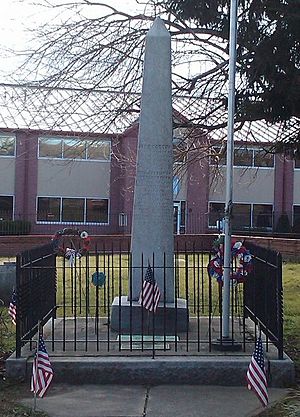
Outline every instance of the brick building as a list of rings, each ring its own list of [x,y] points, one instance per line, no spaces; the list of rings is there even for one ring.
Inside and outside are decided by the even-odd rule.
[[[2,105],[0,119],[0,211],[2,220],[28,220],[31,224],[31,234],[49,234],[69,225],[84,227],[94,234],[123,234],[130,233],[134,186],[138,126],[136,122],[128,121],[128,128],[118,132],[102,133],[100,124],[84,124],[73,116],[71,122],[65,124],[65,119],[56,119],[51,126],[45,122],[49,114],[41,116],[38,123],[33,116],[17,120],[6,116],[7,108]],[[272,129],[258,121],[251,131],[251,142],[243,129],[238,134],[234,150],[233,225],[235,230],[262,230],[269,233],[276,229],[280,216],[286,214],[291,225],[298,225],[300,217],[300,161],[293,161],[282,155],[266,154],[265,150],[268,146],[265,135],[272,141]],[[180,154],[178,143],[182,147],[180,131],[174,129],[174,234],[216,232],[217,222],[223,216],[225,197],[225,181],[226,167],[225,158],[220,157],[221,153],[217,138],[200,135],[197,139],[198,146],[184,149]],[[203,149],[209,150],[204,158]],[[201,152],[202,157],[196,157]]]

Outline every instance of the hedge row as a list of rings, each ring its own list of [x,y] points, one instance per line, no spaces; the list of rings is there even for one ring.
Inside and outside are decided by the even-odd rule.
[[[22,220],[3,220],[1,221],[0,222],[0,235],[25,235],[30,233],[31,229],[31,225],[30,221]]]

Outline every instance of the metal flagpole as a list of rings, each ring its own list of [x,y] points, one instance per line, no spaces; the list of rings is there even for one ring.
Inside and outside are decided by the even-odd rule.
[[[36,410],[37,397],[36,392],[36,386],[38,367],[38,350],[39,346],[40,330],[40,321],[38,321],[37,343],[36,346],[36,354],[34,360],[34,368],[33,366],[34,373],[33,377],[34,379],[33,383],[34,401],[33,411],[35,412]]]
[[[233,339],[229,337],[230,311],[230,283],[231,261],[231,217],[232,209],[233,187],[233,161],[234,139],[234,125],[235,103],[235,84],[236,62],[237,28],[237,4],[238,0],[231,0],[230,5],[230,22],[229,45],[229,72],[228,95],[228,119],[227,142],[226,177],[226,199],[225,206],[224,229],[224,263],[223,286],[222,315],[222,339],[217,341],[221,350],[236,350],[240,348],[240,345],[234,343]]]

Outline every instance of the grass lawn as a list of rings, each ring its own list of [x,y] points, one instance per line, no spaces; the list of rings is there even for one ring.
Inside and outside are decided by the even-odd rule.
[[[284,301],[284,334],[285,352],[295,361],[297,372],[297,377],[298,385],[300,382],[300,304],[299,300],[300,288],[300,264],[292,263],[285,263],[283,269]],[[17,402],[21,397],[28,396],[29,390],[28,384],[6,381],[3,366],[3,360],[6,354],[14,349],[14,327],[11,323],[7,314],[7,309],[0,308],[0,417],[22,417],[31,416],[42,417],[46,414],[38,413],[34,413],[27,409],[19,406]],[[300,417],[300,388],[295,387],[287,398],[275,406],[261,413],[260,417]],[[113,279],[111,279],[110,290],[110,300],[113,298],[113,292],[117,296],[119,288],[113,284]],[[184,281],[184,268],[180,274],[183,274],[183,286],[180,291],[184,297],[185,292]],[[125,278],[122,287],[122,292],[127,291],[126,285],[127,275],[124,273]],[[58,293],[62,295],[62,286],[59,282],[58,289]],[[66,276],[66,284],[69,285],[70,281],[70,277]],[[91,295],[93,299],[95,296],[95,287]],[[206,260],[202,259],[201,264],[206,264]],[[103,269],[103,265],[98,265],[99,269]],[[117,274],[118,268],[116,268],[115,274]],[[201,276],[201,267],[200,269],[200,278]],[[86,278],[90,280],[91,276]]]

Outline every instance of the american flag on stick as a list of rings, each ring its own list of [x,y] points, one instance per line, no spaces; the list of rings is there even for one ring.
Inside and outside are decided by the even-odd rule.
[[[17,313],[16,300],[16,293],[14,289],[12,295],[12,296],[8,309],[8,313],[11,318],[13,324],[16,325],[16,317]]]
[[[259,337],[256,342],[255,349],[253,354],[248,368],[247,375],[248,389],[253,390],[261,402],[264,407],[266,407],[268,403],[268,399],[267,382],[266,374],[264,362],[264,352],[261,338]]]
[[[143,284],[139,299],[139,304],[140,304],[146,309],[155,313],[160,299],[160,291],[153,274],[152,268],[148,265]]]
[[[43,397],[51,383],[53,376],[53,371],[42,335],[40,335],[39,338],[37,350],[33,363],[33,371],[31,383],[31,389],[34,393],[40,397]]]

